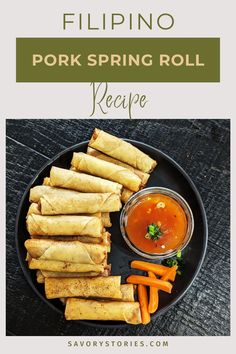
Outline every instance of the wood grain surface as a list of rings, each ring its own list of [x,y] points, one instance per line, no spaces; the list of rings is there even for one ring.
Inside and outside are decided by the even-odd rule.
[[[87,336],[92,335],[134,335],[215,336],[230,335],[230,163],[229,159],[230,139],[230,120],[95,120],[91,119],[83,120],[20,120],[7,120],[6,128],[7,162],[7,174],[6,178],[7,188],[7,268],[7,293],[6,297],[7,313],[7,335],[44,335],[48,336],[79,335]],[[207,253],[200,273],[187,293],[179,303],[147,326],[129,327],[122,329],[103,329],[87,327],[75,322],[66,322],[63,317],[50,308],[37,297],[25,279],[17,258],[14,238],[16,213],[23,193],[31,179],[47,160],[67,147],[88,139],[94,127],[98,127],[121,137],[137,140],[151,145],[165,152],[179,163],[190,176],[198,188],[204,203],[208,219],[209,237]]]

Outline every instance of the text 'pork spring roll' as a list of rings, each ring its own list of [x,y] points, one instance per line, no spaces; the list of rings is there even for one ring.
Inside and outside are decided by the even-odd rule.
[[[107,321],[111,320],[118,321],[124,321],[131,324],[141,324],[141,316],[140,307],[138,302],[131,302],[109,301],[99,301],[83,299],[73,298],[68,298],[66,302],[65,316],[67,320],[98,320]]]
[[[144,186],[145,186],[150,176],[149,174],[144,172],[137,169],[132,166],[128,165],[128,164],[113,158],[113,157],[106,155],[101,152],[94,149],[90,147],[88,147],[87,150],[87,154],[98,158],[99,159],[124,167],[128,169],[134,173],[141,179],[143,187]]]
[[[32,214],[27,217],[27,229],[30,235],[36,235],[57,236],[64,235],[73,236],[82,235],[96,237],[101,237],[103,228],[103,225],[101,219],[96,217],[90,216],[68,215],[45,216]]]
[[[88,213],[106,212],[110,212],[119,211],[121,207],[120,195],[113,193],[81,193],[74,191],[65,190],[61,190],[56,193],[52,193],[46,194],[41,197],[39,202],[42,215],[58,215]]]
[[[111,277],[106,277],[86,278],[88,277],[80,278],[49,278],[45,279],[45,293],[47,298],[49,299],[65,297],[100,298],[122,299],[122,295],[120,287],[121,280],[121,276],[109,276]]]
[[[155,167],[157,165],[156,161],[151,158],[146,154],[141,151],[129,143],[123,140],[96,128],[93,133],[92,137],[89,143],[89,146],[104,153],[128,164],[132,166],[137,169],[147,173],[151,172]]]
[[[83,192],[94,193],[112,193],[121,194],[122,185],[121,184],[98,177],[93,176],[82,173],[76,172],[69,170],[56,167],[52,167],[50,173],[50,185],[56,187],[66,188]]]
[[[105,262],[107,255],[107,251],[106,247],[98,244],[87,244],[77,241],[61,241],[34,239],[29,239],[25,241],[25,246],[29,255],[34,259],[45,260],[59,261],[79,263],[84,264],[100,264]]]
[[[104,178],[117,182],[121,184],[125,187],[133,191],[138,191],[141,187],[141,179],[135,174],[131,171],[125,168],[106,161],[101,160],[89,155],[80,152],[78,153],[74,153],[71,164],[78,170],[84,172]]]

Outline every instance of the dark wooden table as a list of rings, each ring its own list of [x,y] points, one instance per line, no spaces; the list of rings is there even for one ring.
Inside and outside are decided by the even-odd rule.
[[[7,136],[7,288],[7,335],[140,335],[168,335],[185,336],[206,335],[211,336],[230,335],[230,215],[229,206],[230,190],[230,163],[229,159],[230,139],[230,122],[226,120],[45,120],[7,120],[6,132]],[[209,240],[207,252],[202,269],[190,289],[181,301],[166,313],[147,326],[141,326],[122,329],[96,329],[84,326],[74,322],[66,322],[63,317],[56,313],[37,297],[25,279],[17,259],[14,237],[15,219],[18,206],[23,193],[31,179],[46,161],[62,150],[81,141],[88,140],[95,125],[119,136],[142,141],[160,149],[176,160],[191,177],[199,190],[205,206],[209,225]]]

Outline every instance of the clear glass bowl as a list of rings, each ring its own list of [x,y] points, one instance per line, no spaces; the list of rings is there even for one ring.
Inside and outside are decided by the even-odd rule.
[[[122,235],[129,248],[133,250],[137,254],[145,258],[152,259],[163,259],[175,256],[178,251],[182,251],[187,245],[190,241],[193,233],[194,227],[194,220],[192,212],[188,204],[184,198],[176,192],[172,190],[162,187],[149,187],[151,188],[146,188],[134,194],[128,201],[123,208],[120,217],[120,227]],[[170,197],[177,201],[184,211],[186,215],[187,221],[187,229],[186,234],[181,244],[175,249],[169,250],[165,252],[161,253],[147,253],[141,250],[134,245],[130,240],[126,232],[126,227],[129,213],[131,209],[145,197],[152,194],[158,194],[156,193],[165,195]]]

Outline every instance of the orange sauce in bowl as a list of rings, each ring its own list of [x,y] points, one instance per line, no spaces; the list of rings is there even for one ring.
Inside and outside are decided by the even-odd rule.
[[[187,220],[185,212],[178,202],[172,198],[168,196],[160,194],[151,194],[143,198],[135,205],[131,209],[128,214],[127,218],[126,233],[131,242],[139,249],[147,253],[163,253],[178,248],[181,244],[186,234],[187,228]],[[148,226],[151,224],[155,224],[159,229],[161,236],[155,239],[148,234]]]

